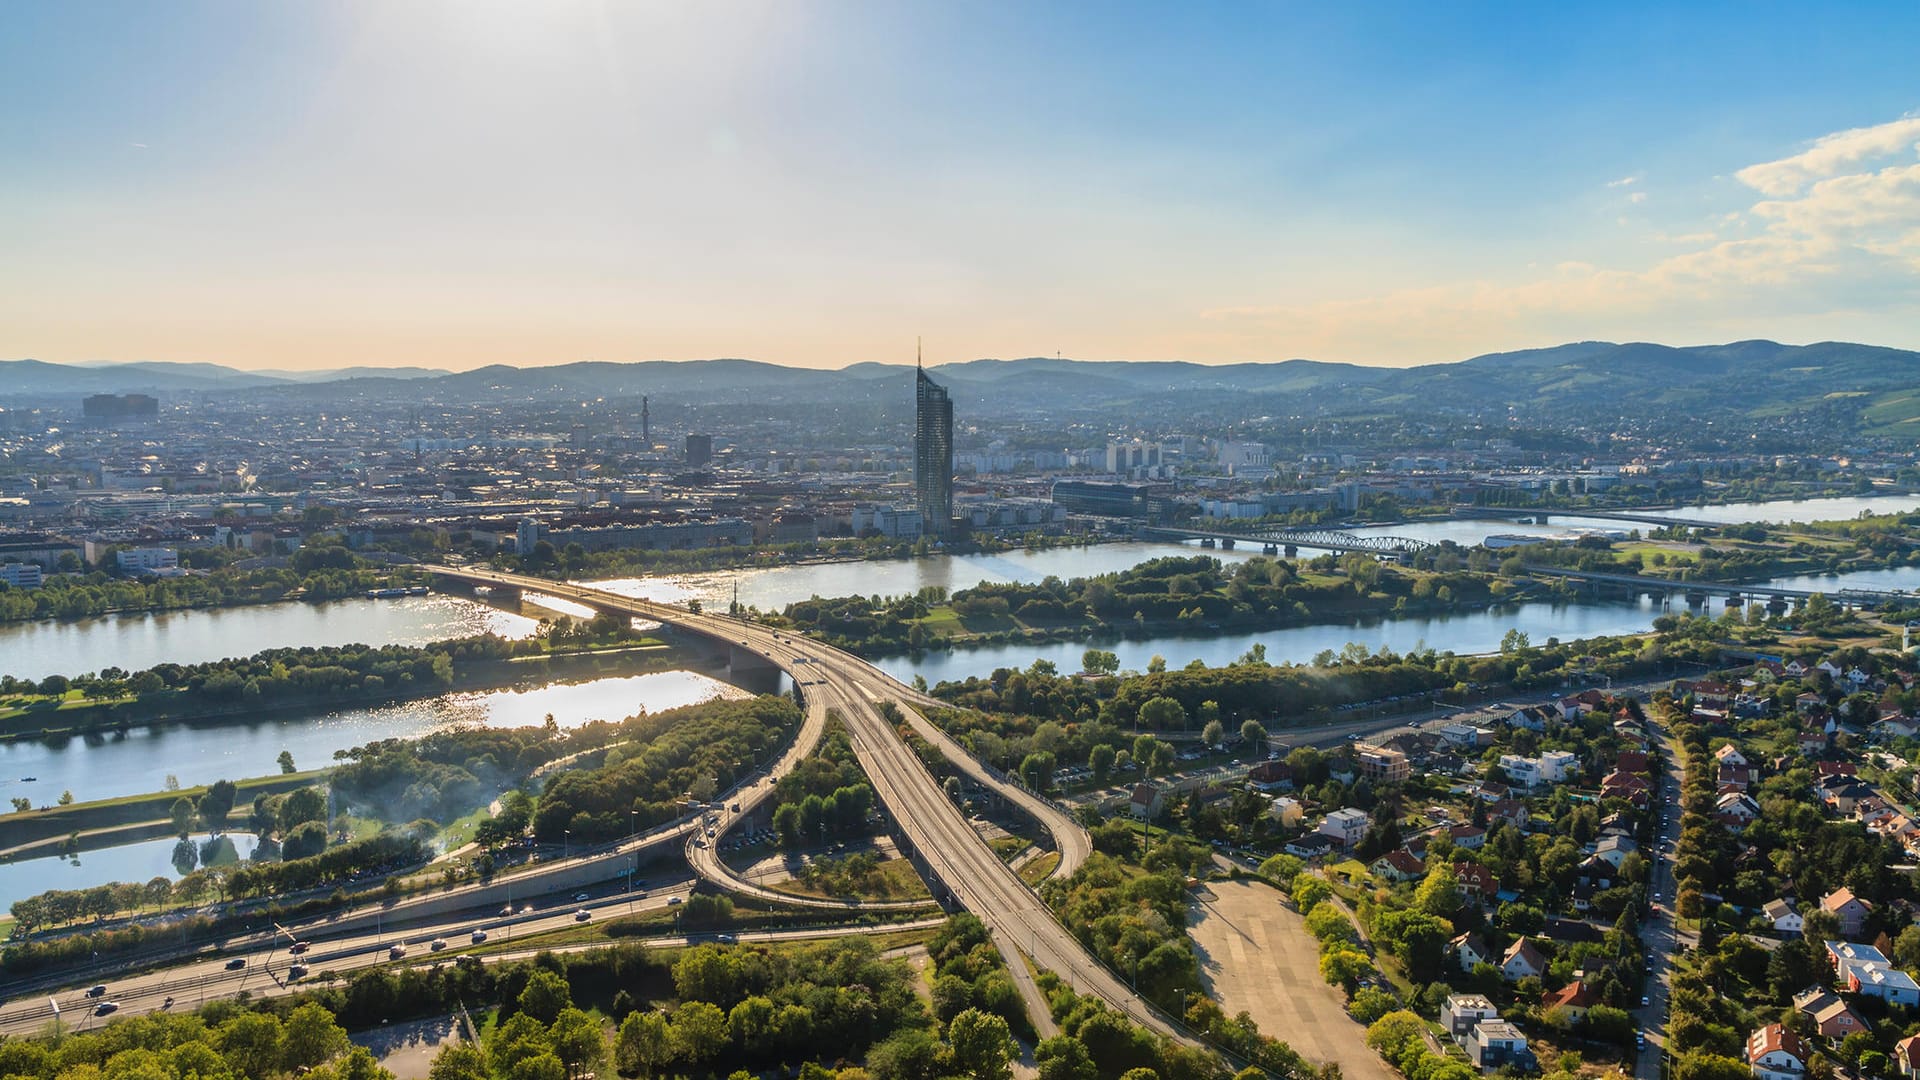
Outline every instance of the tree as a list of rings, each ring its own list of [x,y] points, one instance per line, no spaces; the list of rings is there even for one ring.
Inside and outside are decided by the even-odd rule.
[[[1084,1044],[1078,1039],[1070,1036],[1060,1035],[1043,1040],[1034,1048],[1039,1080],[1097,1080],[1097,1070]]]
[[[210,829],[218,829],[223,826],[234,805],[237,795],[237,788],[231,780],[221,779],[211,784],[200,801],[198,810],[200,816]]]
[[[1241,737],[1244,743],[1248,746],[1249,754],[1263,753],[1267,748],[1267,742],[1268,734],[1264,726],[1254,719],[1249,719],[1242,723],[1241,732]]]
[[[649,1076],[671,1061],[674,1050],[671,1032],[666,1018],[658,1012],[632,1012],[620,1023],[615,1042],[616,1067],[622,1074]]]
[[[283,1028],[280,1020],[268,1014],[246,1011],[221,1024],[214,1037],[215,1047],[237,1074],[249,1077],[263,1077],[281,1072]]]
[[[1050,790],[1055,763],[1054,756],[1050,753],[1039,752],[1027,755],[1020,765],[1020,774],[1023,781],[1029,789],[1043,794]]]
[[[325,849],[327,840],[325,827],[317,821],[308,821],[297,826],[282,836],[281,845],[282,860],[289,861],[321,854]]]
[[[568,1077],[596,1071],[604,1062],[607,1056],[606,1041],[596,1020],[589,1014],[577,1008],[570,1007],[563,1009],[552,1025],[550,1031],[555,1054],[566,1068]]]
[[[506,1080],[567,1080],[567,1070],[560,1058],[549,1050],[522,1057],[505,1072]]]
[[[1206,723],[1202,731],[1202,740],[1208,747],[1216,747],[1222,744],[1224,737],[1224,726],[1217,718]]]
[[[1680,1055],[1674,1059],[1672,1073],[1674,1080],[1751,1080],[1752,1070],[1743,1062],[1736,1058],[1704,1052],[1689,1052]]]
[[[802,817],[799,805],[792,803],[783,803],[775,809],[772,819],[773,825],[778,834],[782,846],[789,849],[799,848],[802,842]]]
[[[309,1069],[327,1062],[347,1050],[350,1045],[346,1031],[336,1021],[333,1014],[321,1005],[309,1002],[294,1009],[284,1020],[283,1068],[291,1070]]]
[[[535,969],[516,1000],[519,1010],[546,1025],[552,1025],[564,1011],[572,1006],[570,989],[567,982],[561,975],[545,969]]]
[[[1090,648],[1084,651],[1082,659],[1083,672],[1100,675],[1110,675],[1118,671],[1119,659],[1115,652]]]
[[[282,774],[292,774],[296,772],[294,759],[289,750],[283,749],[278,756],[277,762]]]
[[[1450,865],[1442,863],[1430,870],[1415,892],[1414,906],[1425,913],[1443,918],[1451,918],[1463,905],[1463,896],[1459,886],[1457,877]]]
[[[196,810],[194,802],[188,798],[183,796],[176,799],[169,809],[172,827],[176,835],[183,839],[189,835]]]
[[[75,800],[71,790],[63,790],[57,801],[60,806],[67,806],[72,804]]]
[[[1089,764],[1096,785],[1105,785],[1111,776],[1115,762],[1116,754],[1115,750],[1111,745],[1103,743],[1094,746],[1089,753]]]
[[[673,1044],[678,1058],[697,1066],[723,1053],[730,1041],[726,1015],[715,1005],[705,1001],[690,1001],[682,1004],[673,1014],[671,1026]]]
[[[971,1007],[973,989],[967,981],[954,974],[938,976],[931,989],[930,996],[932,1011],[937,1019],[943,1024],[948,1023],[961,1012]]]
[[[1011,1080],[1011,1060],[1017,1051],[1009,1026],[1002,1017],[974,1009],[968,1009],[955,1016],[948,1028],[948,1040],[952,1050],[956,1070],[963,1075],[979,1080]]]
[[[1138,713],[1139,723],[1143,726],[1159,730],[1169,730],[1175,728],[1184,728],[1187,721],[1187,714],[1184,708],[1177,700],[1163,695],[1150,699],[1140,706]],[[1136,749],[1136,760],[1141,756]]]
[[[1363,953],[1344,945],[1331,948],[1322,955],[1319,966],[1322,976],[1329,984],[1341,986],[1351,992],[1372,969],[1371,960]]]
[[[445,1043],[430,1065],[428,1080],[491,1080],[491,1074],[487,1067],[485,1056],[476,1046],[464,1042]]]

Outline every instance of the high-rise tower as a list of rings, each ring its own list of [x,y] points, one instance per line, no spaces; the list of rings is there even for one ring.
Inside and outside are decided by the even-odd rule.
[[[952,520],[953,434],[952,405],[947,391],[926,376],[917,347],[916,364],[916,398],[914,477],[916,504],[922,516],[925,532],[935,538],[948,536]]]

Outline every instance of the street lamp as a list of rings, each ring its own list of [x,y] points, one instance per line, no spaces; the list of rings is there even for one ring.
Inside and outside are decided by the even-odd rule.
[[[563,829],[563,862],[570,858],[570,829]]]

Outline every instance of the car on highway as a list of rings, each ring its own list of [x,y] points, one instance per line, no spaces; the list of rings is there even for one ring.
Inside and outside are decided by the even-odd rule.
[[[1649,995],[1642,995],[1641,1000],[1641,1007],[1649,1007],[1651,1003]]]
[[[403,959],[407,954],[407,948],[402,944],[395,944],[387,950],[389,960],[396,960]]]
[[[583,908],[575,912],[574,919],[577,922],[586,922],[592,920],[592,912]]]
[[[239,970],[244,969],[247,965],[246,959],[237,957],[228,961],[225,965],[225,970]]]
[[[473,944],[479,944],[485,942],[488,937],[487,933],[483,930],[474,930],[471,935],[471,940]]]
[[[510,904],[501,908],[498,914],[502,917],[507,917],[512,915],[512,909]]]
[[[94,1015],[99,1016],[104,1016],[110,1014],[119,1008],[118,1003],[111,1001],[102,1001],[96,1005],[93,1011]]]
[[[576,903],[583,903],[589,900],[589,894],[586,892],[578,892],[573,898]]]
[[[92,987],[86,991],[86,996],[90,998],[99,998],[104,996],[107,992],[107,987],[103,984]]]
[[[669,906],[677,906],[684,903],[684,899],[678,895],[669,897],[667,902]]]
[[[295,941],[289,948],[289,952],[296,955],[303,954],[311,948],[311,943],[307,941]]]
[[[1636,1049],[1643,1049],[1646,1045],[1646,1037],[1644,1031],[1636,1031],[1635,1036],[1635,1043]]]
[[[716,935],[715,939],[718,943],[729,944],[733,944],[737,942],[737,938],[735,934],[728,932],[723,932]]]
[[[308,974],[309,968],[303,964],[292,964],[288,970],[288,981],[300,979]]]
[[[444,938],[434,938],[430,944],[430,951],[436,952],[444,950],[448,945]]]

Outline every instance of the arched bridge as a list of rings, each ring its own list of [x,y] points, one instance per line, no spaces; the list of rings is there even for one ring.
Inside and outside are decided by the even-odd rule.
[[[1141,530],[1141,536],[1183,540],[1200,540],[1207,545],[1218,544],[1230,548],[1240,544],[1258,544],[1271,555],[1300,547],[1341,553],[1356,552],[1383,555],[1405,555],[1434,546],[1431,542],[1409,537],[1355,533],[1332,529],[1281,529],[1215,530],[1168,527],[1154,527]]]

